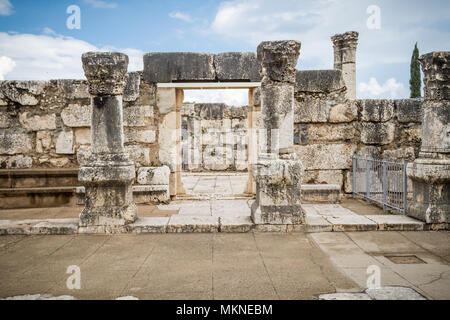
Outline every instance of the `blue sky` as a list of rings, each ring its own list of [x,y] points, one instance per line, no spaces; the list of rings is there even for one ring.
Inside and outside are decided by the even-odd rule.
[[[449,50],[450,36],[450,0],[417,1],[413,0],[236,0],[227,1],[215,0],[164,1],[150,0],[72,0],[66,1],[34,0],[0,0],[0,79],[32,79],[83,78],[80,57],[83,52],[93,50],[110,50],[126,52],[130,57],[130,70],[142,70],[142,53],[154,51],[187,51],[200,52],[255,51],[258,43],[264,40],[293,39],[303,42],[297,69],[331,69],[333,61],[333,52],[330,38],[333,34],[353,30],[360,32],[357,56],[357,97],[400,98],[409,96],[409,63],[414,44],[417,40],[421,53],[440,50]],[[81,13],[81,29],[67,29],[66,21],[70,15],[65,10],[71,5],[79,6]],[[198,93],[192,99],[236,99],[230,103],[240,104],[246,93],[235,95],[229,91],[227,95]],[[372,28],[366,23],[374,14],[368,8],[374,5],[379,9],[379,28]]]

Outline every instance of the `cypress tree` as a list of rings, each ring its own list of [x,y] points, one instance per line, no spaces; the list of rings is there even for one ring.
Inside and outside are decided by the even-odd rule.
[[[419,51],[416,42],[413,52],[411,60],[410,69],[410,98],[417,98],[421,97],[421,80],[420,65],[418,60],[419,56]]]

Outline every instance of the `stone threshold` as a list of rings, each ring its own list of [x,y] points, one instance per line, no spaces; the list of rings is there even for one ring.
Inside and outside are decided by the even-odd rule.
[[[0,235],[57,235],[87,233],[133,233],[137,234],[144,233],[209,233],[222,232],[226,233],[263,232],[304,232],[308,233],[321,232],[366,231],[415,231],[448,230],[448,224],[426,224],[406,216],[386,216],[388,215],[366,216],[372,223],[341,223],[333,224],[306,218],[308,223],[301,225],[277,225],[265,224],[255,225],[249,216],[235,216],[227,217],[174,215],[170,217],[148,217],[140,218],[134,223],[126,226],[112,227],[79,227],[79,219],[45,219],[23,220],[0,220]]]

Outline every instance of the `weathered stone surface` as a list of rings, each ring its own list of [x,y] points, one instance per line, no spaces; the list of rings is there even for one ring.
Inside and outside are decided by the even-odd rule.
[[[394,100],[397,116],[398,121],[401,123],[412,123],[410,122],[421,123],[422,121],[422,109],[423,99],[402,99]]]
[[[126,78],[128,62],[128,56],[122,53],[112,52],[87,52],[82,55],[83,68],[89,84],[89,93],[95,96],[122,95]]]
[[[24,112],[19,115],[19,121],[23,128],[27,130],[34,131],[44,130],[49,129],[47,130],[52,130],[56,129],[56,118],[55,114],[43,115],[41,116],[37,115],[33,116],[29,116],[29,112]]]
[[[412,147],[406,147],[408,148],[404,148],[392,150],[384,150],[383,154],[383,158],[393,160],[404,160],[413,161],[415,158],[414,148]]]
[[[354,126],[351,124],[312,124],[308,125],[297,125],[295,130],[298,130],[300,138],[299,144],[315,143],[319,142],[330,141],[350,141],[354,139],[356,131]]]
[[[150,157],[150,150],[147,148],[142,148],[141,146],[135,145],[127,145],[129,146],[125,146],[125,151],[130,157],[133,162],[138,166],[146,166],[150,165],[151,162]]]
[[[169,233],[192,232],[190,233],[207,232],[219,232],[219,218],[210,216],[199,216],[177,215],[172,215],[167,226],[167,232]]]
[[[33,146],[32,137],[25,132],[17,131],[11,131],[7,129],[0,129],[0,154],[6,154],[10,155],[19,154],[26,154],[30,152],[34,149]]]
[[[159,88],[158,87],[156,96],[157,104],[159,111],[160,115],[165,115],[176,110],[176,92],[174,88]]]
[[[169,185],[170,168],[167,166],[162,166],[160,167],[143,167],[139,168],[137,175],[137,183],[144,185]]]
[[[61,117],[64,124],[69,127],[89,127],[91,124],[92,111],[92,107],[93,106],[89,105],[69,104],[68,107],[63,109],[61,113]]]
[[[73,154],[74,152],[73,140],[74,136],[73,135],[73,131],[63,131],[59,133],[57,137],[55,147],[56,145],[56,154]]]
[[[236,80],[251,81],[260,81],[259,66],[257,61],[256,54],[252,52],[227,52],[214,55],[214,64],[216,71],[216,76],[218,81]]]
[[[135,222],[129,225],[128,224],[128,228],[131,232],[136,233],[165,233],[167,230],[167,225],[169,221],[170,217],[143,217],[145,218],[140,218]]]
[[[124,126],[131,127],[141,127],[146,126],[146,118],[150,118],[153,117],[153,107],[145,105],[143,106],[128,106],[123,109],[123,120]]]
[[[143,130],[127,128],[125,131],[125,143],[131,142],[148,143],[154,143],[156,140],[156,134],[155,130],[147,129],[143,129]]]
[[[91,159],[87,166],[82,166],[79,170],[78,176],[79,180],[85,188],[86,199],[84,208],[80,215],[80,227],[83,232],[91,230],[104,230],[108,232],[118,232],[123,230],[125,225],[132,223],[137,219],[137,209],[133,200],[132,183],[135,178],[135,166],[125,151],[124,144],[122,96],[128,61],[128,56],[118,53],[91,53],[84,53],[82,57],[84,71],[89,83],[89,91],[91,95],[92,111],[92,120],[91,124],[92,136],[92,152]]]
[[[343,185],[343,175],[342,170],[305,170],[305,173],[302,184],[330,184],[339,185],[339,186]]]
[[[253,175],[255,179],[257,187],[257,193],[256,201],[252,207],[252,219],[257,224],[300,224],[304,223],[304,214],[301,208],[301,185],[304,169],[301,162],[296,160],[287,160],[275,159],[265,160],[259,159],[257,164],[253,165]]]
[[[392,122],[380,123],[364,122],[366,123],[362,123],[361,138],[361,142],[367,144],[372,144],[385,145],[391,143],[394,139],[395,130],[395,126]]]
[[[300,42],[292,40],[286,41],[266,41],[259,44],[257,50],[257,58],[262,67],[261,74],[262,78],[267,77],[268,80],[272,81],[285,82],[294,84],[295,82],[297,70],[295,68],[299,56],[301,44]]]
[[[318,97],[312,96],[305,96],[300,99],[296,99],[294,105],[295,110],[294,113],[294,122],[297,123],[326,122],[327,122],[329,116],[330,106],[327,101]]]
[[[331,37],[333,43],[334,53],[334,69],[342,70],[342,75],[347,89],[346,94],[348,99],[356,99],[356,52],[358,41],[358,32],[353,31],[349,31],[342,34],[337,34]]]
[[[5,113],[0,113],[0,128],[8,128],[10,125],[11,124],[11,120],[9,116]]]
[[[254,224],[249,216],[240,216],[228,217],[224,216],[226,217],[220,217],[220,232],[228,232],[239,233],[248,232],[252,230]]]
[[[27,168],[31,168],[33,163],[33,159],[31,157],[27,156],[19,155],[15,155],[17,156],[12,156],[6,157],[0,156],[0,168],[6,168],[8,169],[13,168],[22,169]]]
[[[296,71],[296,76],[295,91],[308,92],[320,92],[327,93],[344,89],[345,85],[344,81],[342,77],[342,70],[303,70],[301,71]]]
[[[422,140],[421,151],[426,152],[428,151],[433,152],[437,151],[442,152],[450,150],[450,100],[436,101],[425,100],[423,107],[424,113],[422,127]]]
[[[129,72],[127,76],[124,89],[123,96],[123,101],[135,101],[139,96],[140,83],[141,77],[140,72]]]
[[[50,164],[55,167],[63,167],[69,163],[69,159],[65,157],[61,158],[53,158],[49,160]]]
[[[91,144],[92,139],[91,138],[91,132],[90,128],[75,128],[74,131],[75,140],[78,145],[82,145]]]
[[[161,164],[169,166],[172,172],[174,171],[176,166],[177,152],[176,145],[175,143],[177,138],[176,131],[176,112],[171,112],[164,116],[160,125],[159,130],[158,143],[159,141],[159,159]]]
[[[215,80],[216,76],[214,65],[214,55],[206,53],[178,52],[166,52],[164,53],[158,52],[148,53],[144,55],[144,66],[143,77],[145,82],[158,83],[171,82],[174,80],[182,81],[197,80]]]
[[[450,96],[449,71],[450,67],[449,63],[450,51],[441,52],[431,52],[418,57],[421,64],[424,75],[424,100],[435,100],[439,101],[444,100],[450,100]]]
[[[406,216],[402,215],[395,215],[389,214],[391,215],[366,215],[365,217],[377,223],[378,227],[378,230],[383,231],[419,231],[424,229],[424,223]]]
[[[36,134],[36,152],[38,153],[42,153],[49,150],[51,146],[52,142],[52,137],[50,133],[46,131],[38,131]]]
[[[394,100],[378,99],[366,99],[364,100],[359,100],[361,116],[362,121],[381,122],[385,122],[393,118],[394,112]]]
[[[330,144],[326,145],[322,144],[311,144],[313,145],[295,146],[295,150],[299,159],[301,160],[306,170],[323,169],[321,170],[333,169],[331,170],[351,168],[352,160],[352,156],[355,150],[355,146],[351,144]]]
[[[84,80],[69,80],[63,79],[61,80],[52,80],[51,82],[56,84],[58,91],[62,92],[65,98],[72,100],[75,99],[85,99],[90,98],[88,86],[88,82]]]
[[[10,100],[25,106],[32,106],[37,105],[39,101],[37,97],[34,97],[42,94],[46,86],[50,83],[46,81],[2,81],[0,84],[0,91],[4,97],[6,97]]]
[[[330,108],[329,115],[329,122],[334,123],[346,122],[350,122],[356,120],[357,120],[358,113],[358,109],[356,104],[355,101],[350,101],[347,103],[342,103],[335,105]]]

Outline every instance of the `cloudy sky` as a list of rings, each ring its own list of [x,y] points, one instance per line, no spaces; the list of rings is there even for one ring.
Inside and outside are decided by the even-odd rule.
[[[357,97],[362,98],[400,98],[409,96],[409,65],[415,41],[421,53],[450,49],[450,0],[285,0],[125,0],[0,0],[0,79],[35,79],[84,78],[81,66],[81,53],[88,51],[122,51],[130,56],[129,70],[142,70],[142,56],[144,52],[161,51],[223,52],[230,51],[255,51],[258,44],[265,40],[294,39],[303,42],[297,69],[331,69],[333,65],[333,52],[330,38],[333,34],[353,30],[360,33],[357,57]],[[204,102],[221,101],[236,105],[248,103],[246,91],[221,90],[217,91],[187,91],[185,100]],[[79,27],[73,17],[78,7],[80,12]]]

